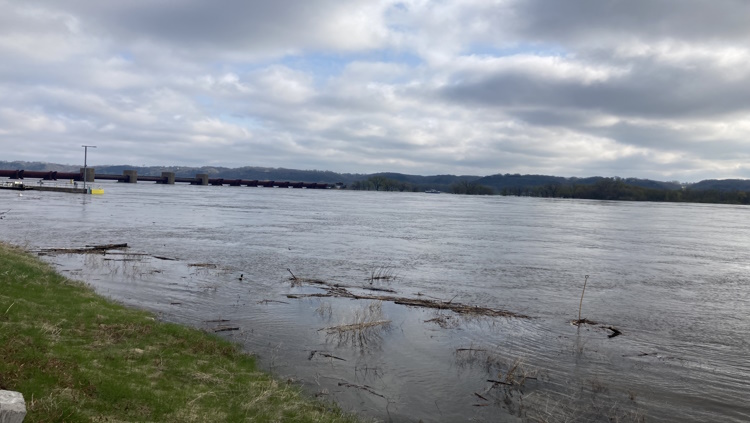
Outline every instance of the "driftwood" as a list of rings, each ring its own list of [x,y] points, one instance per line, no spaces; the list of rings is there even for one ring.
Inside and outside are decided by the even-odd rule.
[[[90,249],[93,250],[102,250],[117,249],[128,248],[128,244],[126,243],[122,243],[118,244],[114,244],[92,245],[86,245],[85,247]]]
[[[375,391],[370,387],[366,385],[359,385],[342,382],[338,382],[338,386],[341,386],[355,388],[360,389],[368,392],[374,395],[378,396],[382,398],[386,397],[381,394],[380,394]]]
[[[338,360],[343,361],[347,361],[346,359],[335,356],[329,353],[324,352],[315,350],[314,350],[310,352],[310,354],[307,360],[312,360],[312,358],[316,355],[318,355],[324,357]]]
[[[497,384],[508,385],[512,386],[514,384],[506,382],[497,380],[488,379],[487,382],[492,382],[490,383]]]
[[[276,300],[266,299],[259,301],[256,303],[261,304],[277,303],[284,304],[289,304],[288,302]]]
[[[55,248],[43,249],[38,252],[39,255],[56,254],[105,254],[108,250],[115,249],[122,249],[129,248],[127,243],[122,243],[120,244],[89,245],[88,245],[83,248]]]
[[[612,332],[608,334],[608,338],[613,338],[618,336],[623,333],[618,329],[613,326],[609,325],[600,324],[594,321],[583,318],[584,319],[574,320],[571,323],[576,326],[580,326],[580,325],[584,324],[597,327],[603,329],[611,331]]]
[[[296,277],[291,271],[292,270],[287,269],[292,275],[292,277],[288,279],[292,282],[292,286],[299,285],[305,283],[313,285],[322,285],[328,287],[334,288],[351,289],[360,289],[381,292],[394,293],[398,292],[389,288],[385,288],[369,286],[343,285],[345,284],[331,283],[320,279],[316,279]]]
[[[338,332],[355,331],[377,326],[381,326],[390,324],[392,322],[389,320],[377,320],[377,321],[348,324],[343,325],[335,326],[319,329],[318,331],[326,331],[330,334]]]
[[[287,294],[286,297],[292,299],[296,299],[310,297],[332,297],[335,295],[328,293],[318,293],[316,294]]]
[[[221,327],[213,330],[214,333],[228,331],[233,331],[241,329],[238,327]]]
[[[217,268],[217,265],[212,263],[190,263],[189,262],[188,267],[193,267],[206,268],[213,269]]]
[[[327,293],[299,294],[287,294],[287,298],[324,297],[335,297],[383,301],[387,301],[402,305],[417,307],[445,310],[449,310],[460,314],[477,315],[496,317],[530,318],[528,316],[504,310],[475,306],[471,306],[458,303],[452,303],[453,299],[447,302],[438,300],[424,299],[416,299],[412,298],[382,295],[358,294],[353,293],[343,286],[336,284],[330,284],[322,280],[297,278],[296,283],[305,282],[316,285],[323,285]]]

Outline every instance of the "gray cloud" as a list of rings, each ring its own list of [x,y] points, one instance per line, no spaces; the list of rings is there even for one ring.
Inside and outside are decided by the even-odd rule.
[[[514,22],[519,38],[527,40],[536,40],[563,44],[578,43],[590,45],[605,44],[618,44],[631,39],[678,39],[694,42],[742,42],[750,39],[750,28],[747,24],[750,18],[750,4],[741,0],[726,0],[711,2],[696,0],[675,1],[671,0],[577,0],[562,2],[550,2],[542,0],[514,1],[514,9],[517,18]]]

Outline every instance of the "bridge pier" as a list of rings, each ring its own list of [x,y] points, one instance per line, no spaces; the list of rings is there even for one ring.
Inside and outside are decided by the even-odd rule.
[[[191,182],[192,185],[208,185],[209,181],[208,174],[197,174],[194,182]]]
[[[173,185],[175,182],[175,173],[173,172],[162,172],[161,175],[164,180],[160,182],[157,182],[157,183]]]
[[[135,170],[124,170],[123,172],[124,178],[123,182],[128,183],[137,183],[137,171]]]
[[[85,180],[87,182],[94,182],[95,180],[95,168],[91,168],[87,167],[88,168],[80,168],[80,170],[81,180]]]

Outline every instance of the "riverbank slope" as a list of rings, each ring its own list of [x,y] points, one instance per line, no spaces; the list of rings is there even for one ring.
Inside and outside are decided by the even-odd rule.
[[[23,392],[28,413],[25,421],[178,421],[182,422],[235,421],[355,422],[355,418],[346,415],[336,408],[304,397],[297,388],[257,370],[253,357],[241,351],[238,346],[202,331],[157,321],[152,314],[124,307],[98,295],[83,283],[72,281],[56,273],[50,266],[19,249],[0,243],[0,389]]]

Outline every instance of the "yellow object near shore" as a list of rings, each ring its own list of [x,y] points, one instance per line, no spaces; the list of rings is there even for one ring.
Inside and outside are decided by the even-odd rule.
[[[91,188],[90,191],[91,194],[94,194],[99,195],[104,194],[104,189],[102,188]]]

